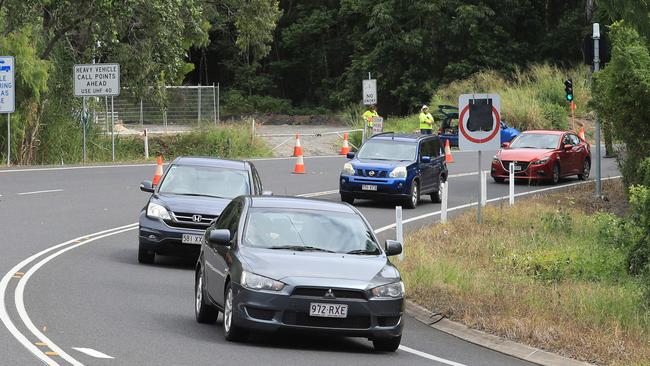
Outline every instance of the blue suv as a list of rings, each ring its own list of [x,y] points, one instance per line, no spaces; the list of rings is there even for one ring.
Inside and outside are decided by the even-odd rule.
[[[362,145],[357,155],[349,153],[348,158],[352,160],[344,165],[340,178],[340,193],[342,201],[352,204],[356,198],[381,199],[399,199],[408,208],[416,208],[422,194],[430,194],[432,202],[441,202],[441,183],[447,180],[448,172],[439,138],[434,135],[401,134],[389,132],[373,136]]]

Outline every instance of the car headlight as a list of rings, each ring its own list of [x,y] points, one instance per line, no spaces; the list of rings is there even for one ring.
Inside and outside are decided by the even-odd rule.
[[[548,156],[547,158],[540,159],[532,162],[532,165],[541,165],[547,163],[549,160]]]
[[[392,178],[406,178],[407,176],[407,172],[406,167],[401,166],[395,168],[389,173],[389,177]]]
[[[242,271],[241,280],[241,285],[246,288],[254,290],[262,290],[279,291],[283,289],[285,285],[284,283],[262,276],[246,271]]]
[[[341,174],[345,176],[351,176],[355,174],[355,172],[354,168],[351,163],[345,163],[342,171]]]
[[[498,163],[500,160],[498,156],[496,154],[494,157],[493,155],[493,160],[491,161]]]
[[[403,282],[399,281],[394,283],[376,287],[371,290],[373,298],[397,298],[404,297],[405,289]]]
[[[171,218],[168,211],[161,205],[154,203],[149,202],[147,209],[147,216],[151,218],[157,218],[165,220],[170,220]]]

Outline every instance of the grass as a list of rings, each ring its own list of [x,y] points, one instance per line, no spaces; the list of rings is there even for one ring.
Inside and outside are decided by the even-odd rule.
[[[650,364],[650,306],[644,301],[643,284],[626,273],[625,249],[610,241],[607,232],[613,216],[597,211],[603,208],[593,206],[593,193],[583,188],[520,203],[511,208],[487,207],[484,212],[484,222],[479,228],[475,222],[475,211],[462,214],[447,224],[426,228],[406,235],[406,259],[399,265],[410,298],[428,308],[469,326],[586,361],[609,365]],[[605,188],[624,203],[625,196],[619,183],[608,183]]]

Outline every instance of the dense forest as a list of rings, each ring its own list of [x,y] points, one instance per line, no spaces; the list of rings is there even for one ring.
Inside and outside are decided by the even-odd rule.
[[[594,1],[574,0],[333,0],[314,1],[281,0],[279,6],[281,13],[272,37],[268,54],[263,57],[243,55],[238,50],[234,26],[214,18],[208,46],[193,49],[191,57],[196,69],[188,77],[187,82],[207,84],[218,82],[233,94],[233,89],[245,96],[266,95],[289,100],[294,106],[324,107],[335,110],[360,99],[361,80],[371,74],[378,82],[381,109],[388,114],[404,114],[428,100],[438,86],[489,68],[506,74],[534,63],[546,62],[561,66],[570,66],[583,61],[582,48],[584,36],[591,33],[591,21],[609,21],[597,9]]]

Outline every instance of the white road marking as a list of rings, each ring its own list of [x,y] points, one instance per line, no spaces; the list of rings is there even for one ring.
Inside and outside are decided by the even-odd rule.
[[[308,193],[300,194],[296,195],[296,197],[302,197],[307,198],[320,196],[334,194],[339,193],[339,191],[337,188],[336,190],[332,190],[319,192]]]
[[[0,281],[0,319],[5,326],[14,337],[17,340],[35,356],[46,364],[52,366],[57,366],[59,363],[48,357],[23,334],[18,330],[8,314],[5,300],[8,284],[13,278],[14,274],[33,261],[37,258],[52,251],[70,244],[78,240],[87,236],[86,235],[48,248],[29,257],[19,263],[7,272]],[[99,235],[128,227],[136,224],[132,224],[102,231],[96,233],[93,235]]]
[[[47,193],[60,192],[64,190],[62,189],[50,189],[52,190],[47,190],[35,191],[18,193],[18,195],[29,195]]]
[[[445,364],[452,366],[465,366],[467,365],[448,360],[423,352],[413,349],[403,345],[400,345],[399,348],[401,350],[430,360]]]
[[[114,357],[105,354],[96,350],[89,348],[71,347],[75,350],[90,356],[93,357],[103,359],[114,359]]]

